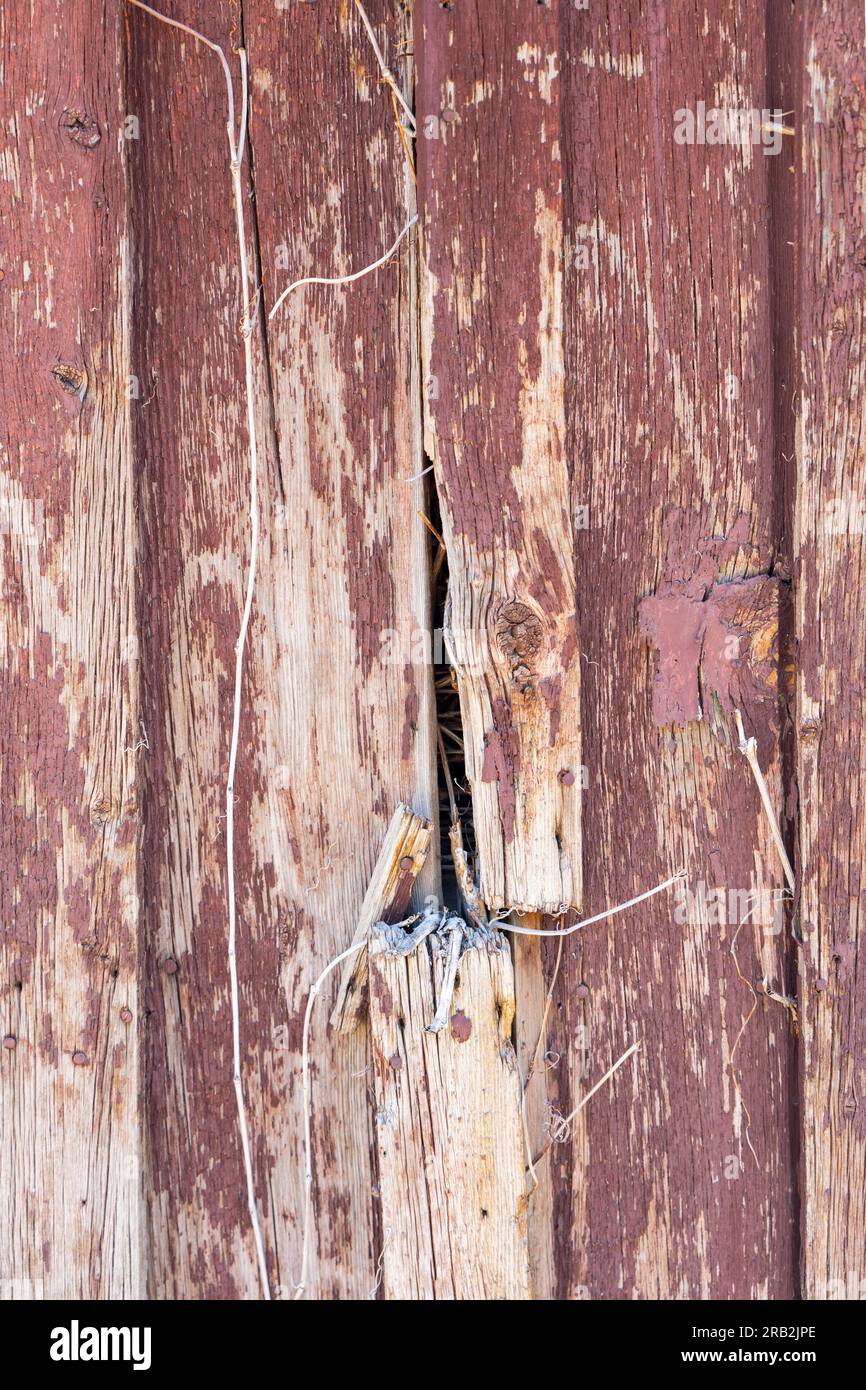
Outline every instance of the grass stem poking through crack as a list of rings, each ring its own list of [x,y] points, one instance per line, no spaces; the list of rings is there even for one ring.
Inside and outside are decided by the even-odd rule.
[[[410,133],[414,136],[416,128],[415,115],[405,99],[395,76],[386,64],[374,31],[361,0],[355,0],[355,6],[363,23],[379,67],[382,80],[389,86],[394,102],[399,104],[403,111]],[[397,122],[402,127],[403,122]]]
[[[530,1167],[531,1168],[541,1162],[554,1144],[563,1142],[569,1137],[571,1124],[577,1115],[589,1101],[614,1075],[620,1068],[642,1046],[639,1039],[627,1049],[578,1103],[566,1117],[558,1117],[554,1128],[549,1139]]]
[[[131,5],[170,27],[180,30],[211,50],[220,60],[226,84],[229,159],[238,243],[237,253],[240,287],[241,313],[239,325],[244,351],[250,475],[250,555],[244,604],[235,654],[234,701],[226,792],[226,846],[229,926],[228,947],[232,1024],[233,1080],[246,1181],[248,1209],[254,1237],[262,1294],[267,1301],[271,1296],[262,1232],[256,1205],[252,1158],[241,1071],[240,1006],[236,945],[237,933],[234,839],[234,784],[238,755],[243,678],[243,660],[254,595],[257,561],[259,528],[258,505],[258,458],[255,416],[252,340],[254,307],[251,298],[241,170],[245,151],[248,113],[248,72],[246,50],[238,48],[241,79],[241,112],[236,132],[234,86],[230,67],[222,47],[189,26],[163,14],[139,0],[127,0]]]
[[[777,848],[791,893],[796,894],[796,880],[772,804],[768,787],[757,757],[757,745],[754,737],[746,739],[740,709],[735,709],[734,714],[739,742],[739,750],[748,761],[757,785],[772,836]]]

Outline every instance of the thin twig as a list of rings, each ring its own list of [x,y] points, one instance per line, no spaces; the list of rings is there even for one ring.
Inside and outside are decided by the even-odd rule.
[[[365,28],[377,61],[382,79],[389,87],[402,108],[410,124],[410,130],[414,135],[416,127],[415,115],[404,97],[393,72],[388,68],[372,27],[361,0],[355,0],[355,4]]]
[[[417,177],[414,162],[407,138],[406,131],[403,123],[400,119],[394,88],[390,93],[395,120],[404,152],[413,182],[417,183]]]
[[[733,709],[739,741],[739,750],[747,760],[752,770],[764,808],[772,836],[777,848],[791,892],[796,894],[796,880],[779,827],[773,807],[765,777],[760,767],[757,755],[757,745],[754,737],[746,739],[740,709]]]
[[[539,1031],[538,1038],[524,1086],[524,1093],[533,1078],[545,1039],[548,1018],[552,1005],[555,988],[562,961],[564,942],[560,937],[555,964],[547,994]]]
[[[417,213],[406,224],[391,247],[376,261],[356,272],[346,275],[331,277],[310,276],[304,277],[290,284],[280,295],[272,307],[268,316],[269,320],[273,318],[287,297],[294,291],[306,285],[339,285],[348,284],[358,280],[384,265],[396,251],[403,239],[418,221]]]
[[[520,927],[508,922],[505,917],[493,918],[488,925],[507,933],[537,937],[566,937],[596,922],[605,920],[626,910],[631,907],[664,891],[687,876],[684,868],[668,879],[649,890],[620,904],[577,922],[567,928],[559,929],[535,929],[527,927]]]
[[[221,63],[226,83],[228,104],[228,115],[227,124],[230,146],[234,155],[235,132],[234,93],[231,71],[223,49],[216,43],[185,23],[169,17],[152,8],[141,0],[127,0],[128,3],[148,14],[152,17],[170,27],[180,30],[207,47],[217,55]]]
[[[520,1112],[526,1162],[525,1174],[529,1175],[531,1185],[526,1195],[527,1201],[532,1197],[539,1185],[539,1180],[532,1155],[531,1141],[528,1122],[526,1096],[526,1087],[521,1088],[520,1103]]]
[[[437,725],[437,742],[440,759],[446,782],[446,786],[450,809],[452,826],[458,819],[455,796],[454,795],[453,784],[443,739],[441,725]]]
[[[587,1093],[574,1108],[568,1116],[558,1121],[556,1133],[556,1139],[552,1136],[534,1160],[535,1165],[539,1164],[556,1142],[561,1142],[567,1137],[570,1125],[579,1112],[589,1101],[613,1076],[619,1069],[641,1046],[641,1041],[637,1040],[628,1049],[608,1070],[604,1075]]]
[[[253,1165],[241,1070],[240,993],[237,963],[237,922],[234,841],[234,782],[238,756],[243,677],[243,659],[254,596],[259,534],[258,499],[258,463],[250,312],[249,273],[241,170],[246,140],[248,105],[248,67],[245,49],[238,49],[241,74],[241,106],[240,125],[236,135],[234,87],[231,71],[222,47],[189,26],[164,15],[138,0],[127,2],[170,27],[182,31],[214,52],[219,58],[225,78],[227,97],[227,128],[234,207],[238,241],[238,261],[242,315],[240,323],[244,350],[250,477],[250,554],[244,606],[235,651],[234,701],[226,792],[226,842],[228,915],[229,919],[228,948],[232,1025],[233,1078],[246,1182],[248,1209],[254,1237],[263,1299],[271,1299],[263,1237],[256,1204]]]

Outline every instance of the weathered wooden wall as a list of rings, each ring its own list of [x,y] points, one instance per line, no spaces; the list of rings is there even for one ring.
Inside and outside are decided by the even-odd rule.
[[[262,540],[235,791],[243,1070],[270,1284],[288,1298],[300,1273],[303,1208],[301,1027],[312,980],[351,937],[388,822],[400,801],[435,821],[438,800],[429,535],[419,514],[439,506],[449,569],[448,612],[482,896],[521,925],[554,928],[652,887],[683,865],[691,891],[724,892],[725,913],[668,892],[558,943],[524,938],[466,957],[455,996],[456,1028],[425,1034],[442,969],[429,954],[373,962],[370,1021],[345,1034],[327,1026],[338,975],[327,984],[311,1031],[316,1232],[308,1297],[858,1297],[866,1279],[862,935],[863,561],[864,33],[855,0],[746,1],[594,0],[369,0],[368,15],[418,121],[412,168],[369,42],[352,1],[165,0],[166,12],[249,57],[248,254],[261,288],[254,342]],[[5,11],[0,380],[3,386],[0,917],[0,1194],[10,1238],[0,1243],[0,1296],[255,1298],[259,1292],[232,1086],[224,806],[235,653],[249,545],[247,440],[238,282],[221,67],[207,48],[115,1],[13,3]],[[776,921],[753,920],[747,895],[783,886],[782,868],[725,703],[741,705],[797,868],[797,896]],[[782,146],[678,144],[675,112],[711,106],[784,111]],[[642,1047],[550,1150],[526,1203],[520,1085],[531,1151],[635,1039]],[[266,323],[281,288],[301,275],[355,272],[389,246],[418,206],[419,226],[387,267],[351,286],[302,288]],[[414,896],[441,895],[439,861],[431,851]]]
[[[14,3],[4,10],[4,89],[11,98],[4,121],[1,192],[4,235],[0,375],[4,405],[0,532],[2,579],[0,894],[2,972],[0,1119],[4,1140],[0,1172],[5,1235],[0,1244],[0,1290],[6,1298],[142,1296],[145,1264],[142,1080],[139,1025],[144,1006],[139,969],[142,935],[138,833],[141,811],[136,754],[140,711],[136,584],[136,520],[130,401],[130,246],[125,147],[118,138],[123,116],[122,13],[90,0],[72,13],[60,3],[43,3],[32,25],[29,5]]]

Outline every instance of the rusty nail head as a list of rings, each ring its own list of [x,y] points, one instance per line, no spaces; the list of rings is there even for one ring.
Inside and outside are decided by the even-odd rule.
[[[410,870],[414,864],[413,856],[407,855],[401,858],[399,862],[400,867],[404,870]]]
[[[825,991],[828,987],[828,981],[823,978],[819,978],[816,982],[816,989],[820,991]]]
[[[575,780],[575,775],[573,771],[569,769],[563,769],[558,773],[559,781],[566,786],[571,786]]]
[[[163,967],[166,974],[173,975],[178,972],[178,963],[172,958],[168,958],[165,962]]]
[[[13,1035],[9,1034],[3,1037],[2,1044],[3,1048],[9,1050],[14,1050],[17,1046],[17,1038]]]
[[[72,1055],[72,1061],[75,1066],[85,1066],[88,1062],[88,1057],[86,1053],[82,1051],[75,1051]]]
[[[125,1023],[131,1022],[133,1016],[131,1010],[125,1006],[120,1011],[120,1018]]]
[[[403,1065],[402,1059],[398,1053],[394,1053],[388,1060],[391,1067],[394,1071],[401,1069]]]
[[[582,983],[575,990],[576,997],[580,999],[584,999],[588,997],[590,992],[589,988],[586,984]]]

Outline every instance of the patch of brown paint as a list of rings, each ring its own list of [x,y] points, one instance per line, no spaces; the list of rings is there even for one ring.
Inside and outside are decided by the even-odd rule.
[[[374,991],[377,1007],[385,1019],[390,1018],[394,1009],[393,998],[389,989],[383,978],[382,971],[372,971],[369,977],[368,987]]]
[[[561,720],[561,703],[562,681],[561,675],[544,678],[539,683],[539,691],[547,706],[549,712],[550,724],[549,744],[552,748],[556,744]]]
[[[516,810],[515,778],[520,760],[520,749],[519,736],[512,723],[510,706],[500,697],[492,703],[493,727],[487,736],[482,761],[482,780],[487,782],[496,781],[498,786],[499,809],[506,841],[510,843],[514,833]]]
[[[451,1036],[459,1043],[465,1043],[469,1038],[472,1031],[472,1023],[462,1010],[458,1010],[451,1016],[450,1023],[450,1028]]]
[[[653,687],[653,715],[656,725],[684,724],[703,715],[715,695],[726,714],[737,708],[744,712],[763,743],[779,725],[774,707],[780,692],[779,670],[782,674],[781,695],[791,698],[793,669],[790,659],[780,652],[780,632],[787,630],[791,590],[777,578],[762,575],[749,579],[714,583],[704,598],[668,586],[667,592],[646,598],[639,605],[640,629],[657,650],[657,669]]]
[[[410,662],[404,666],[404,683],[406,692],[404,699],[404,718],[402,731],[401,754],[403,761],[407,761],[410,757],[414,746],[414,737],[416,733],[420,703],[414,667]]]
[[[390,536],[386,534],[371,534],[362,506],[357,500],[353,482],[343,477],[341,488],[341,502],[346,528],[346,541],[348,553],[347,578],[355,641],[363,671],[367,674],[381,658],[382,648],[382,634],[395,626],[395,600],[393,571],[390,558]]]
[[[657,668],[653,686],[653,717],[656,725],[685,724],[701,716],[698,676],[704,617],[702,601],[685,593],[668,592],[663,595],[648,597],[641,602],[639,609],[640,630],[658,652]]]

